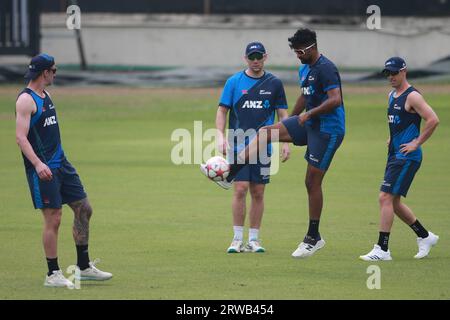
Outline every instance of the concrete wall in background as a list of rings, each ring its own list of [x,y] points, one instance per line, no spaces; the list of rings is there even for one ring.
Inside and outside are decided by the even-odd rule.
[[[382,18],[382,30],[367,30],[364,18],[336,18],[331,25],[313,24],[314,17],[298,16],[212,16],[190,15],[137,15],[83,14],[82,18],[81,31],[88,64],[140,65],[163,66],[238,66],[242,64],[245,45],[251,41],[258,40],[264,43],[270,55],[269,63],[273,65],[290,66],[298,64],[295,56],[289,49],[287,40],[299,27],[306,26],[316,29],[318,36],[319,49],[339,66],[359,68],[370,67],[380,67],[388,57],[396,55],[405,56],[410,67],[423,67],[436,60],[450,55],[450,22],[446,19]],[[44,14],[41,19],[42,27],[41,50],[56,56],[58,63],[71,64],[80,62],[73,31],[66,28],[66,14]]]

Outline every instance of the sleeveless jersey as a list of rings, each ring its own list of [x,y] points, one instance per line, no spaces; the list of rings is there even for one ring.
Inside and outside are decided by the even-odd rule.
[[[390,133],[389,158],[394,157],[398,159],[403,159],[419,161],[419,163],[422,159],[422,152],[421,147],[414,151],[406,155],[400,152],[400,145],[411,142],[420,135],[420,130],[421,118],[419,114],[406,111],[405,106],[408,95],[412,92],[417,91],[414,87],[411,86],[398,97],[394,98],[395,91],[392,91],[389,96],[388,119]]]
[[[31,117],[29,131],[27,137],[34,151],[41,161],[47,165],[51,169],[60,167],[62,162],[65,158],[61,143],[59,127],[55,107],[51,99],[44,90],[45,98],[41,97],[32,90],[26,87],[19,95],[24,94],[29,94],[34,100],[37,110]],[[33,166],[23,153],[22,154],[26,170],[34,170]]]

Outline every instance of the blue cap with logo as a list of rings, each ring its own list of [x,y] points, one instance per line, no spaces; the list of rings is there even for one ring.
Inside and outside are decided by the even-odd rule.
[[[28,67],[28,70],[25,75],[24,78],[33,80],[39,76],[44,70],[48,70],[49,69],[55,64],[54,57],[44,53],[42,53],[32,58],[30,63]]]
[[[385,70],[397,72],[401,70],[406,69],[406,63],[404,59],[400,57],[390,57],[385,63],[384,69],[381,71],[383,72],[387,71]]]
[[[262,43],[258,42],[252,42],[248,44],[246,48],[245,55],[248,56],[253,53],[258,52],[263,54],[267,53],[266,52],[265,48]]]

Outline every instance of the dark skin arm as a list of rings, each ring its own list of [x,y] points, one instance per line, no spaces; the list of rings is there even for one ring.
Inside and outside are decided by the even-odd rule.
[[[335,88],[328,91],[327,90],[327,94],[328,98],[319,106],[299,115],[299,123],[302,125],[308,120],[313,117],[320,116],[318,115],[330,113],[333,109],[341,105],[342,101],[340,88]]]
[[[292,113],[291,111],[291,116],[298,115],[304,110],[306,106],[306,102],[305,98],[302,93],[297,99],[296,103],[295,104]]]

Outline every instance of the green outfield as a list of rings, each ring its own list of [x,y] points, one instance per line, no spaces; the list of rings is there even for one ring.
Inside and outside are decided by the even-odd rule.
[[[431,140],[425,144],[423,163],[406,201],[419,217],[424,225],[440,236],[440,242],[422,262],[412,259],[417,249],[415,234],[396,218],[390,243],[393,261],[379,264],[381,271],[381,290],[369,290],[366,285],[368,264],[357,259],[359,255],[367,253],[378,239],[378,190],[384,173],[387,131],[386,111],[388,86],[361,87],[344,86],[347,117],[347,135],[333,162],[324,184],[325,202],[320,232],[328,244],[309,260],[294,260],[290,255],[304,235],[308,225],[306,191],[303,183],[306,164],[303,159],[304,149],[292,146],[293,156],[272,179],[266,193],[266,206],[261,237],[267,252],[263,254],[225,254],[232,237],[230,205],[232,192],[222,190],[202,176],[197,165],[173,165],[170,158],[172,148],[175,144],[170,138],[174,128],[185,128],[193,133],[194,120],[202,120],[204,129],[213,127],[220,89],[50,88],[58,113],[66,155],[79,172],[95,211],[91,225],[90,258],[102,258],[100,268],[113,273],[114,279],[105,283],[83,282],[80,290],[43,288],[46,267],[41,241],[42,217],[33,209],[20,154],[15,142],[14,105],[19,87],[0,87],[0,299],[392,299],[450,299],[450,108],[450,85],[423,85],[418,87],[439,115],[441,123]],[[60,231],[59,262],[63,269],[77,261],[71,233],[72,213],[66,206]],[[291,108],[299,91],[291,86],[286,92]]]

